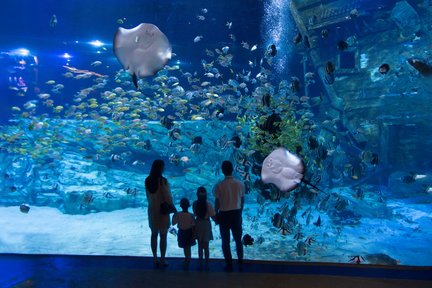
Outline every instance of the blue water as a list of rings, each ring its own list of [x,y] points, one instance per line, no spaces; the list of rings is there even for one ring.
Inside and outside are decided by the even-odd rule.
[[[63,65],[88,69],[93,61],[103,61],[105,67],[96,67],[95,72],[114,74],[121,66],[114,57],[112,49],[113,35],[118,27],[131,28],[142,22],[155,23],[170,39],[174,52],[178,55],[170,64],[179,63],[190,72],[199,68],[205,48],[213,49],[233,43],[232,50],[240,49],[240,41],[233,42],[227,35],[231,33],[243,41],[258,43],[260,39],[262,3],[258,2],[252,5],[239,2],[230,3],[227,10],[222,3],[212,5],[204,26],[197,16],[205,6],[201,2],[187,1],[147,1],[144,5],[136,1],[126,1],[120,5],[114,2],[110,4],[105,1],[77,1],[69,3],[58,3],[54,1],[43,1],[44,4],[33,1],[22,1],[18,3],[8,1],[2,10],[1,49],[6,52],[19,48],[27,49],[39,59],[37,76],[29,71],[28,82],[38,80],[33,86],[39,87],[47,80],[56,78],[60,73],[64,73]],[[90,82],[85,80],[85,85],[78,87],[75,80],[73,88],[66,84],[64,94],[73,94],[81,87],[88,87]],[[193,46],[193,39],[198,35],[210,35],[203,41]],[[96,40],[103,42],[105,51],[94,47],[89,43]],[[242,65],[246,62],[239,53],[234,65]],[[49,26],[52,15],[56,15],[58,20],[54,28]],[[12,104],[24,100],[11,97],[8,102]],[[235,23],[229,31],[225,26],[227,21]],[[71,56],[70,61],[62,57],[66,52]],[[124,24],[119,25],[116,20],[125,18]],[[36,96],[31,90],[29,96]],[[5,108],[3,115],[8,113]],[[65,99],[60,99],[60,104]]]
[[[235,163],[235,176],[244,181],[247,187],[244,232],[252,235],[256,243],[247,249],[246,257],[254,259],[297,261],[346,262],[357,255],[362,256],[367,263],[390,265],[430,265],[427,241],[431,237],[432,165],[428,150],[432,142],[428,98],[432,92],[431,80],[408,64],[407,58],[418,57],[430,66],[432,40],[427,32],[432,25],[427,16],[431,9],[430,1],[408,1],[420,19],[418,31],[398,27],[391,15],[397,1],[336,1],[319,4],[309,1],[319,12],[318,27],[308,26],[308,15],[303,17],[312,48],[293,42],[294,36],[303,30],[297,27],[288,0],[236,1],[81,1],[22,1],[2,2],[0,12],[0,134],[1,208],[7,209],[25,203],[32,207],[57,209],[66,215],[90,216],[102,212],[117,212],[127,208],[147,210],[143,182],[154,159],[161,158],[168,164],[166,173],[176,202],[184,196],[194,201],[196,188],[203,184],[209,192],[221,177],[219,169],[222,160],[229,159]],[[175,55],[158,74],[139,81],[140,88],[136,89],[114,54],[112,41],[118,27],[132,28],[143,22],[156,24],[169,40]],[[305,178],[315,186],[302,184],[289,193],[283,193],[275,186],[261,182],[261,165],[267,154],[282,145],[303,159],[306,167]],[[29,253],[45,253],[35,249],[23,248],[0,233],[0,252]],[[281,122],[292,121],[280,130],[264,131],[265,121],[273,113],[281,114]],[[159,122],[168,115],[175,120],[174,128],[180,128],[180,138],[173,137],[172,128],[165,127]],[[336,43],[354,36],[359,40],[343,52],[338,50]],[[325,67],[330,60],[336,67],[333,83],[328,83]],[[376,70],[383,63],[390,63],[390,73],[383,75]],[[103,254],[111,249],[105,249],[89,248],[88,254]],[[276,57],[265,56],[271,44],[277,47]],[[267,109],[262,100],[265,93],[270,95],[272,104]],[[203,143],[192,149],[193,139],[201,135]],[[219,59],[233,55],[231,63],[224,66]],[[356,7],[359,17],[349,20],[349,12]],[[50,238],[37,235],[42,247]],[[59,253],[75,253],[66,245]],[[220,119],[214,114],[222,107],[224,116]],[[235,147],[231,137],[239,137],[241,143]],[[329,37],[321,37],[322,29],[328,29]],[[219,242],[213,241],[212,252],[218,249]],[[347,64],[355,66],[354,70],[342,69]],[[176,87],[183,87],[184,93],[179,95]],[[273,221],[278,213],[283,222]],[[193,42],[196,36],[203,36],[200,42]],[[151,255],[150,251],[140,251],[141,255]],[[309,81],[306,76],[307,71],[313,73]],[[300,82],[296,89],[293,76]],[[332,9],[318,10],[332,4]],[[207,72],[219,75],[210,78]]]

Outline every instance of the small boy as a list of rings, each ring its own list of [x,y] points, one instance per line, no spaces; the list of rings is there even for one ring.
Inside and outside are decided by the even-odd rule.
[[[195,237],[195,222],[193,214],[189,213],[188,209],[190,206],[189,200],[186,198],[182,198],[180,202],[180,206],[182,209],[182,211],[174,214],[172,221],[172,224],[178,226],[178,246],[184,250],[185,259],[183,263],[183,268],[187,270],[189,268],[189,264],[191,259],[191,246],[194,246],[196,244]]]

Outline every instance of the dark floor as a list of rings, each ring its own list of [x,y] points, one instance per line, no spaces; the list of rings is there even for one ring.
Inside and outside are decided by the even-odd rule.
[[[432,267],[422,267],[400,266],[392,267],[349,264],[267,262],[257,261],[246,261],[242,272],[235,270],[231,274],[223,271],[223,261],[215,260],[210,263],[210,271],[204,272],[197,271],[197,262],[192,262],[189,271],[183,271],[182,266],[182,259],[175,258],[169,259],[169,266],[165,269],[154,269],[150,258],[140,257],[86,256],[34,255],[0,255],[0,287],[41,287],[45,288],[56,287],[170,287],[245,287],[249,288],[258,287],[293,287],[297,288],[308,287],[365,287],[369,288],[378,287],[432,287]]]

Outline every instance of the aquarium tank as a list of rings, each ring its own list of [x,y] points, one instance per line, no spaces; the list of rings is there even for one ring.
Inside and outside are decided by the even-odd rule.
[[[213,186],[223,178],[220,166],[224,159],[234,163],[234,176],[244,182],[246,189],[243,217],[243,235],[249,234],[253,240],[244,243],[245,260],[356,263],[391,265],[432,266],[432,210],[432,62],[432,0],[257,0],[253,1],[139,0],[11,1],[2,1],[0,24],[0,111],[0,253],[85,255],[151,256],[146,197],[144,181],[155,158],[166,162],[165,171],[177,209],[183,196],[195,202],[197,187],[205,186],[209,201],[214,204]],[[264,161],[274,151],[284,151],[301,162],[302,167],[293,181],[290,173],[280,173],[278,181],[263,179]],[[170,227],[168,238],[167,257],[183,257],[183,250],[177,246],[176,227]],[[212,222],[214,240],[210,242],[210,258],[223,258],[218,225]],[[283,169],[291,169],[289,161],[278,155],[273,160]],[[194,246],[192,257],[198,257]]]

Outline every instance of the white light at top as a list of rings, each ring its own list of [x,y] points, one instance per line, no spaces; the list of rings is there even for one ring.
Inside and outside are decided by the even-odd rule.
[[[273,62],[276,70],[280,73],[285,73],[287,68],[286,64],[293,51],[293,45],[290,40],[291,34],[295,32],[296,27],[289,10],[289,5],[292,0],[265,0],[263,21],[264,45],[267,47],[273,43],[278,49],[278,55]]]
[[[22,56],[24,57],[29,55],[30,53],[31,52],[27,49],[23,48],[19,48],[17,49],[16,49],[12,51],[11,52],[12,55],[17,55]]]
[[[98,40],[95,40],[88,43],[95,47],[99,47],[104,46],[104,43]]]
[[[282,26],[284,25],[283,18],[284,13],[286,13],[285,9],[284,9],[286,5],[286,1],[280,0],[272,0],[271,3],[268,8],[268,15],[273,19],[272,22],[272,28],[270,32],[270,35],[275,45],[278,45],[281,40],[281,39],[283,32],[284,27]]]
[[[62,58],[69,59],[73,57],[68,53],[64,53],[65,54],[61,55]]]

